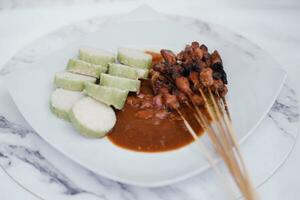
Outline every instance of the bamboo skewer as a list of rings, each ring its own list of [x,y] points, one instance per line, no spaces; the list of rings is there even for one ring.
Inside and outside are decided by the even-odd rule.
[[[244,161],[241,154],[240,148],[233,130],[231,119],[228,108],[225,98],[219,98],[218,93],[216,100],[209,87],[207,96],[202,89],[199,89],[200,93],[203,98],[205,103],[205,107],[208,113],[210,118],[212,119],[212,123],[210,123],[208,118],[203,114],[199,108],[193,101],[191,97],[189,97],[192,104],[187,103],[188,107],[192,110],[196,120],[202,128],[203,127],[207,131],[208,135],[212,142],[214,148],[224,161],[226,165],[234,180],[241,192],[247,200],[256,200],[257,196],[255,191],[250,180]],[[205,147],[200,141],[197,135],[192,128],[190,124],[179,110],[176,110],[180,116],[183,120],[187,128],[197,143],[200,144],[202,151],[209,162],[222,180],[223,184],[225,176],[220,174],[220,170],[216,166],[211,156],[208,151]],[[229,187],[225,183],[226,188]],[[228,189],[225,190],[229,191]]]
[[[232,162],[234,162],[232,166],[229,165],[229,169],[230,171],[234,176],[234,178],[236,174],[240,179],[236,179],[237,184],[239,185],[240,189],[243,193],[248,193],[247,190],[247,184],[244,180],[244,175],[242,171],[241,170],[245,168],[244,164],[242,165],[242,169],[240,168],[235,167],[238,166],[239,162],[243,163],[243,160],[240,154],[238,152],[238,159],[237,157],[233,155],[232,160]],[[213,95],[210,89],[208,89],[208,91],[211,101],[212,99],[212,104],[216,115],[218,120],[222,120],[223,122],[224,117],[221,116],[220,107],[218,103],[218,106]],[[225,135],[225,132],[223,132],[221,131],[222,136],[224,134],[224,142],[227,143],[231,143],[229,144],[235,143],[232,141],[232,137],[227,137],[232,135],[228,134],[230,135]],[[235,144],[227,150],[232,151],[232,148],[235,148],[237,151],[236,144]],[[226,127],[228,132],[227,133],[231,133],[227,125]],[[236,153],[234,152],[230,152],[234,154]]]
[[[226,178],[224,175],[217,166],[215,162],[213,161],[212,157],[209,152],[208,148],[200,141],[197,135],[190,124],[189,123],[179,109],[176,109],[177,112],[183,120],[184,123],[190,133],[197,144],[201,151],[204,155],[206,159],[213,168],[217,174],[217,175],[222,182],[223,185],[226,190],[227,193],[230,198],[234,198],[231,190],[227,184],[226,179]]]

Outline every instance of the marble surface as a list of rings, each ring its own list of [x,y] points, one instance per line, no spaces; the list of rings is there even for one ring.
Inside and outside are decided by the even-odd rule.
[[[58,0],[25,0],[27,1],[19,0],[3,0],[1,1],[0,2],[0,9],[14,9],[25,8],[44,7],[52,7],[66,5],[75,5],[73,4],[84,5],[89,4],[113,2],[117,1],[121,1],[119,0],[87,0],[83,1],[79,0],[62,0],[64,1]]]
[[[216,180],[213,173],[210,171],[188,180],[171,186],[155,189],[149,189],[139,188],[118,183],[99,177],[92,173],[80,167],[57,152],[39,138],[39,136],[32,130],[29,127],[19,115],[18,111],[2,86],[0,94],[1,105],[5,105],[5,107],[0,106],[0,142],[0,162],[2,167],[17,181],[23,186],[35,194],[38,198],[49,199],[223,199],[223,193],[215,184]],[[299,116],[298,103],[295,91],[288,86],[293,84],[288,83],[281,92],[280,96],[273,106],[270,112],[263,122],[249,138],[242,147],[243,151],[248,163],[252,163],[249,167],[257,185],[261,185],[266,179],[270,177],[285,160],[289,152],[293,147],[297,135]],[[100,18],[67,27],[40,39],[23,50],[9,62],[1,73],[6,75],[12,68],[24,67],[39,58],[60,48],[65,44],[82,35],[82,27],[94,23],[100,25],[104,18]],[[257,160],[264,160],[265,164],[263,168],[257,164]],[[195,21],[182,20],[191,25],[198,25]],[[281,150],[279,151],[274,151],[274,147]]]

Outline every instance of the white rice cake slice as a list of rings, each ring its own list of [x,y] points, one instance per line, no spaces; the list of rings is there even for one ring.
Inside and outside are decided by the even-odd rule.
[[[94,99],[90,97],[84,97],[75,103],[70,112],[70,118],[72,123],[76,130],[83,135],[89,137],[104,137],[114,126],[116,122],[116,116],[114,110],[109,106]]]
[[[113,106],[117,109],[121,110],[123,108],[128,95],[128,91],[119,89],[117,88],[102,86],[90,83],[86,83],[84,92],[89,96],[93,97],[95,99],[104,103],[108,105],[112,105]]]
[[[77,73],[90,76],[97,78],[99,78],[100,74],[102,73],[106,73],[107,71],[107,66],[98,65],[86,62],[82,60],[80,60],[76,58],[71,58],[73,59],[70,59],[67,65],[67,70],[74,73]]]
[[[60,71],[62,72],[57,72],[55,75],[54,82],[57,87],[62,88],[67,90],[78,91],[82,91],[84,88],[84,83],[87,82],[95,83],[96,82],[96,78],[88,76],[77,74],[66,71]]]
[[[54,90],[51,96],[50,101],[50,108],[53,113],[58,117],[67,121],[70,121],[69,116],[69,112],[71,109],[74,103],[76,102],[84,96],[83,92],[73,91],[57,88],[58,89]]]
[[[82,46],[79,50],[79,59],[87,62],[99,65],[101,65],[105,67],[107,67],[108,63],[113,62],[115,62],[115,55],[112,53],[102,50],[101,50],[86,46]]]
[[[100,85],[105,86],[117,88],[122,90],[126,90],[139,93],[141,83],[140,80],[135,80],[122,77],[113,76],[108,74],[101,74],[100,77]]]
[[[117,58],[121,64],[130,66],[145,69],[149,69],[151,66],[152,60],[152,56],[143,52],[143,51],[133,49],[125,48],[120,48],[118,49]]]

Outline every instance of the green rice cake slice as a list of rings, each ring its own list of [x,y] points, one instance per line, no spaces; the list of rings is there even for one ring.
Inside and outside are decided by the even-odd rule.
[[[74,73],[77,73],[90,76],[97,78],[99,78],[100,74],[102,73],[106,73],[107,71],[107,66],[105,66],[89,63],[82,60],[80,60],[76,58],[71,58],[73,59],[70,59],[67,65],[67,70]]]
[[[126,101],[128,95],[128,91],[119,89],[117,88],[102,86],[90,83],[86,83],[85,88],[85,93],[89,96],[93,97],[95,99],[104,103],[108,105],[111,105],[117,109],[121,110],[123,108]]]
[[[115,76],[117,76],[132,79],[138,79],[139,77],[137,71],[133,68],[125,65],[113,63],[109,63],[108,75],[109,74]]]
[[[55,75],[54,82],[56,86],[57,87],[62,88],[67,90],[78,91],[82,91],[84,88],[84,83],[87,82],[95,83],[96,82],[96,78],[88,76],[77,74],[66,71],[60,71],[62,72],[57,72]]]
[[[120,63],[130,66],[144,69],[148,69],[151,67],[152,61],[152,56],[143,52],[143,51],[133,49],[125,48],[120,48],[119,50],[118,48],[117,59],[118,59]]]
[[[100,85],[105,86],[117,88],[122,90],[126,90],[139,93],[140,86],[141,84],[140,80],[135,80],[122,77],[113,76],[108,74],[101,74],[100,77]]]
[[[113,62],[115,62],[115,55],[109,52],[102,50],[97,49],[90,47],[84,46],[79,49],[79,59],[87,62],[95,64],[105,66],[103,67],[107,67],[108,63]]]
[[[148,77],[149,70],[148,69],[144,69],[133,67],[128,66],[126,65],[115,63],[109,63],[109,65],[108,74],[116,76],[128,78],[133,79],[147,79]]]

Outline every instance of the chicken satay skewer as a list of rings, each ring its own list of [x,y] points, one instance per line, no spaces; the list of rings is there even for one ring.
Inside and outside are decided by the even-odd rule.
[[[201,87],[198,87],[201,94],[205,102],[206,107],[209,111],[210,115],[214,118],[217,118],[219,122],[222,119],[224,119],[221,115],[219,111],[216,107],[217,107],[214,96],[213,96],[211,91],[210,88],[213,84],[214,82],[212,75],[212,70],[209,68],[205,68],[200,74],[200,79],[203,86],[206,87],[210,95],[211,102],[213,103],[214,112],[211,111],[210,106],[206,97]],[[230,152],[228,153],[234,153],[231,148],[232,146],[233,141],[231,141],[229,136],[225,134],[225,130],[227,127],[227,131],[230,131],[226,125],[217,123],[220,129],[221,134],[226,147]],[[237,173],[238,177],[244,178],[241,176],[243,176],[242,172],[240,172],[239,168],[235,168],[238,163],[238,161],[234,155],[233,157],[233,161],[234,163],[227,162],[229,167],[229,169],[233,175]],[[242,184],[246,182],[235,178],[237,184],[240,186],[241,190],[247,193],[247,189],[245,184]],[[194,84],[196,84],[200,81],[197,80],[197,76],[193,75],[195,76],[190,76],[191,79]],[[239,155],[239,160],[241,159],[241,155]],[[227,160],[226,158],[225,161]],[[243,168],[245,167],[244,165]],[[215,116],[216,113],[216,117]]]
[[[191,94],[192,94],[189,83],[186,77],[178,77],[176,80],[176,86],[177,86],[179,90],[183,92],[189,96],[198,115],[194,114],[199,124],[207,130],[212,141],[216,144],[215,147],[218,153],[222,155],[222,156],[226,158],[225,160],[229,160],[229,156],[230,156],[227,151],[223,151],[230,148],[227,143],[222,143],[222,138],[217,137],[214,133],[213,130],[208,121],[203,115],[194,101]],[[215,117],[211,111],[208,103],[206,103],[206,107],[209,109],[210,115],[214,121]],[[217,124],[218,128],[222,133],[224,131],[223,127],[218,123]],[[221,146],[222,150],[219,150]],[[206,99],[205,95],[204,98]],[[230,165],[230,163],[227,164]],[[233,171],[234,172],[237,170]]]
[[[225,177],[218,168],[212,158],[212,157],[209,152],[207,147],[199,140],[199,138],[188,121],[184,116],[180,110],[180,105],[175,95],[170,94],[167,88],[161,88],[160,91],[161,95],[163,96],[165,105],[170,109],[175,110],[179,115],[182,119],[189,132],[194,139],[201,151],[204,155],[213,168],[214,169],[221,180],[223,184],[223,185],[230,196],[231,197],[233,197],[232,192],[226,183],[226,179]],[[218,151],[222,151],[221,149]]]
[[[231,148],[232,146],[233,141],[231,141],[230,137],[227,135],[225,131],[230,131],[226,125],[222,124],[220,120],[224,119],[221,115],[219,111],[220,108],[217,109],[217,105],[214,96],[213,96],[210,88],[213,84],[212,70],[209,68],[205,68],[200,74],[200,80],[204,87],[206,87],[210,96],[209,96],[212,103],[213,104],[214,112],[212,112],[210,104],[209,104],[206,96],[201,88],[199,86],[199,90],[205,102],[206,107],[209,111],[212,117],[218,119],[217,124],[219,128],[221,134],[218,136],[222,136],[222,138],[226,147],[230,154],[233,153]],[[243,175],[241,171],[235,166],[239,163],[235,156],[232,156],[234,164],[230,164],[230,162],[228,162],[229,170],[234,174],[238,173],[238,177],[242,177]],[[240,181],[242,180],[235,179],[237,183],[243,191],[247,192],[246,187],[243,183],[245,183],[245,181]],[[241,155],[239,155],[239,160],[241,159]],[[225,161],[227,160],[226,158]]]
[[[191,72],[190,76],[189,77],[194,84],[195,87],[199,89],[201,95],[205,102],[205,105],[212,118],[218,118],[220,121],[221,117],[219,116],[215,116],[212,111],[209,104],[205,94],[200,86],[200,81],[199,81],[197,76],[197,72]],[[209,88],[213,83],[214,81],[212,77],[212,71],[210,68],[206,68],[200,73],[201,83],[202,81],[202,86],[207,87],[209,92],[211,92],[210,88]],[[227,162],[228,165],[230,170],[233,174],[237,173],[238,177],[242,177],[242,173],[240,172],[236,166],[238,161],[234,156],[234,163]],[[230,140],[227,135],[226,134],[222,134],[222,138],[226,140],[227,142],[225,142],[226,148],[230,151],[232,151],[231,146],[232,146],[232,142],[227,140]],[[243,185],[244,181],[235,178],[236,183],[238,184],[242,191],[243,191],[247,192],[245,187],[247,186]],[[225,133],[224,126],[223,128],[224,125],[217,123],[220,131],[222,132],[220,133]],[[179,86],[182,90],[189,94],[191,92],[185,88],[186,87]],[[216,137],[210,134],[213,141],[217,141],[215,139]],[[227,114],[229,118],[230,116],[228,110],[227,109]],[[197,111],[197,107],[195,106],[195,107]],[[220,59],[217,61],[221,61]],[[230,152],[228,153],[232,153],[234,152]],[[228,158],[228,154],[226,157]],[[201,112],[200,115],[201,117]],[[225,161],[227,160],[226,158]]]
[[[243,165],[241,166],[239,162],[241,156],[236,157],[235,151],[231,148],[237,146],[236,138],[231,138],[230,132],[232,127],[227,123],[231,121],[226,101],[224,96],[228,90],[224,84],[227,84],[226,74],[223,69],[221,57],[219,55],[217,51],[216,51],[209,55],[207,48],[202,44],[199,48],[199,43],[193,43],[192,46],[187,45],[185,52],[181,52],[179,59],[183,67],[189,70],[192,70],[191,66],[192,62],[196,62],[205,68],[201,70],[203,77],[200,77],[202,83],[201,84],[193,82],[195,86],[199,87],[200,97],[190,89],[187,78],[182,76],[182,67],[178,66],[176,56],[170,51],[166,50],[162,50],[161,53],[165,61],[165,65],[161,69],[170,74],[178,89],[186,94],[190,100],[193,106],[187,101],[183,102],[190,108],[194,107],[192,110],[195,117],[199,124],[207,130],[216,150],[223,159],[227,165],[229,170],[238,186],[247,199],[254,199],[255,195],[251,195],[253,192],[250,187],[249,177],[244,174],[245,169]],[[202,114],[198,106],[203,103],[205,105],[206,109],[216,125],[219,131],[216,131],[204,114]],[[219,71],[214,71],[219,76],[212,78],[212,70],[211,66],[216,68]],[[212,95],[211,88],[215,89],[214,91],[217,97],[217,99]],[[200,99],[205,102],[199,102]],[[207,92],[203,91],[204,87]],[[195,72],[199,72],[199,68]],[[220,90],[221,95],[218,94]],[[202,56],[204,60],[202,62]],[[206,85],[204,83],[208,81]],[[208,98],[207,95],[209,93]]]

